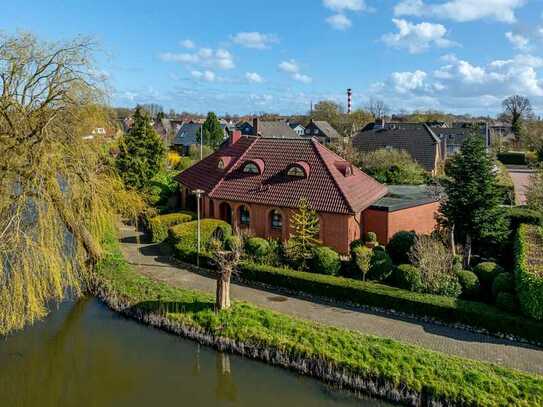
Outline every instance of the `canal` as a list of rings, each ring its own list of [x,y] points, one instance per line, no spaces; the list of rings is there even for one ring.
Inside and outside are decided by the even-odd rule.
[[[113,312],[95,299],[88,298],[75,302],[63,303],[44,320],[25,330],[0,340],[0,406],[19,407],[77,407],[204,406],[356,406],[389,406],[384,402],[356,397],[350,393],[337,390],[317,381],[286,370],[236,356],[220,353],[191,341],[136,323]]]

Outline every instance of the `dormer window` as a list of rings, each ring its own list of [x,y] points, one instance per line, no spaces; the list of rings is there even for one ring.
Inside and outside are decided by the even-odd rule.
[[[217,167],[220,170],[224,170],[225,166],[225,164],[223,160],[219,160]]]
[[[253,174],[260,174],[259,168],[258,167],[255,163],[251,162],[248,163],[244,165],[243,170],[244,173]]]
[[[302,168],[297,166],[292,166],[288,171],[288,176],[297,177],[305,177],[305,173],[303,169]]]

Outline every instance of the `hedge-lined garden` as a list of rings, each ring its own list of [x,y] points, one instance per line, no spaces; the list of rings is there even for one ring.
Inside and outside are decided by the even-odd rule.
[[[168,229],[173,226],[192,221],[195,217],[195,213],[184,211],[180,212],[172,213],[162,215],[158,215],[153,217],[149,219],[147,224],[149,232],[151,236],[152,242],[157,243],[164,241],[168,236]]]
[[[519,229],[515,245],[516,265],[515,270],[517,286],[517,290],[521,308],[524,314],[531,317],[539,320],[543,320],[543,228],[532,225],[522,225]]]

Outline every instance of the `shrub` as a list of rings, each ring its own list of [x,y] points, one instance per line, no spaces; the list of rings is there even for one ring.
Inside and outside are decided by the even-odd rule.
[[[393,282],[396,287],[404,289],[415,292],[419,292],[423,290],[421,275],[420,270],[416,267],[412,265],[408,264],[403,264],[395,267],[393,278]]]
[[[369,281],[364,282],[359,280],[297,271],[291,269],[274,267],[245,262],[240,267],[242,278],[248,281],[254,281],[311,295],[329,298],[339,301],[350,302],[365,306],[385,308],[412,314],[431,317],[445,322],[465,324],[486,329],[494,333],[509,333],[520,337],[537,341],[543,341],[543,323],[527,318],[501,311],[495,307],[484,303],[433,295],[412,292]]]
[[[525,165],[527,164],[526,159],[526,154],[523,152],[504,152],[497,155],[497,159],[502,163],[506,165]]]
[[[410,263],[409,254],[414,244],[415,244],[417,235],[414,231],[401,231],[394,234],[394,235],[388,244],[386,248],[392,260],[396,264],[401,264]]]
[[[146,185],[144,192],[147,202],[152,206],[171,206],[170,201],[172,197],[175,198],[179,190],[179,185],[173,177],[178,173],[175,171],[160,171]]]
[[[320,274],[336,275],[340,272],[341,264],[339,254],[330,248],[325,246],[318,246],[313,249],[313,256],[311,260],[311,271]]]
[[[366,276],[368,273],[370,268],[372,256],[373,256],[373,251],[369,248],[365,246],[360,245],[360,246],[355,247],[352,253],[353,260],[355,265],[357,269],[362,275],[362,280],[366,280]]]
[[[265,259],[268,255],[270,251],[270,246],[267,240],[262,238],[256,237],[248,237],[245,242],[245,252],[257,262],[264,263]]]
[[[495,299],[500,292],[504,292],[513,293],[514,291],[514,276],[510,273],[505,272],[497,275],[494,280],[492,284],[492,288],[491,289]]]
[[[197,221],[193,221],[171,227],[168,231],[168,238],[174,248],[174,253],[177,258],[183,261],[195,263],[197,255]],[[207,250],[207,245],[213,237],[225,242],[232,234],[232,229],[230,225],[224,221],[212,219],[203,219],[201,222],[201,257],[208,257]]]
[[[462,288],[462,294],[464,298],[471,299],[475,300],[479,298],[480,292],[480,283],[479,279],[476,274],[468,270],[462,270],[457,273],[459,282]]]
[[[499,292],[496,298],[496,306],[500,309],[512,313],[516,312],[518,308],[516,299],[513,293],[505,292]]]
[[[411,156],[407,151],[394,150],[384,149],[363,153],[360,155],[358,160],[355,164],[360,167],[363,171],[372,176],[380,182],[388,184],[401,184],[420,185],[424,183],[426,179],[426,172]]]
[[[178,212],[176,213],[167,214],[163,215],[159,215],[151,218],[148,223],[148,228],[151,235],[152,241],[156,243],[161,242],[167,238],[168,234],[168,228],[172,226],[188,222],[194,219],[194,214],[190,212]]]
[[[391,276],[393,269],[393,265],[392,261],[390,257],[386,252],[382,251],[373,251],[373,255],[372,255],[369,269],[368,278],[373,280],[380,281],[385,281]]]
[[[463,257],[460,255],[454,255],[452,261],[452,270],[457,274],[463,270]]]
[[[366,242],[374,243],[377,242],[377,237],[376,233],[372,232],[367,232],[369,233],[366,233],[364,240]]]
[[[539,320],[543,320],[543,254],[542,250],[543,244],[543,232],[541,228],[531,225],[521,225],[516,236],[515,247],[515,273],[517,293],[522,312],[526,315]]]
[[[516,230],[522,224],[543,225],[543,214],[538,211],[524,207],[514,207],[508,209],[508,216],[510,220],[512,230]]]
[[[505,271],[502,267],[493,262],[482,262],[475,266],[473,270],[476,275],[478,276],[481,283],[490,286],[496,276]]]

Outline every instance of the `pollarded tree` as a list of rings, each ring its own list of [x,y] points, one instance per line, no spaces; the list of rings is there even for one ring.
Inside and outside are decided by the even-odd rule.
[[[122,137],[119,147],[120,151],[116,161],[117,168],[126,186],[138,190],[142,190],[161,169],[165,161],[165,147],[160,137],[152,126],[149,117],[141,107],[138,107],[133,117],[133,125],[129,132]]]
[[[214,112],[209,112],[205,121],[202,127],[202,131],[204,139],[204,144],[216,150],[224,140],[224,132],[216,115]],[[198,139],[199,142],[199,136]]]
[[[239,234],[234,234],[229,240],[227,249],[224,243],[218,239],[213,238],[209,244],[209,250],[213,261],[217,268],[216,302],[215,307],[216,312],[229,308],[231,304],[230,297],[230,290],[231,276],[236,270],[242,258],[243,252],[243,240]]]
[[[495,172],[496,168],[492,159],[486,151],[483,139],[474,133],[463,144],[460,152],[446,166],[446,177],[443,181],[446,198],[442,201],[440,209],[441,214],[440,223],[447,228],[454,231],[457,242],[463,242],[466,266],[470,263],[473,242],[480,243],[484,241],[499,243],[508,236],[508,222],[504,210],[501,206],[501,195],[498,190]]]
[[[287,257],[293,261],[300,269],[307,269],[307,263],[312,257],[314,247],[320,243],[318,239],[320,228],[318,215],[316,211],[311,209],[309,201],[303,197],[299,203],[298,210],[292,216],[290,222],[290,226],[293,233],[287,243],[286,251]]]

